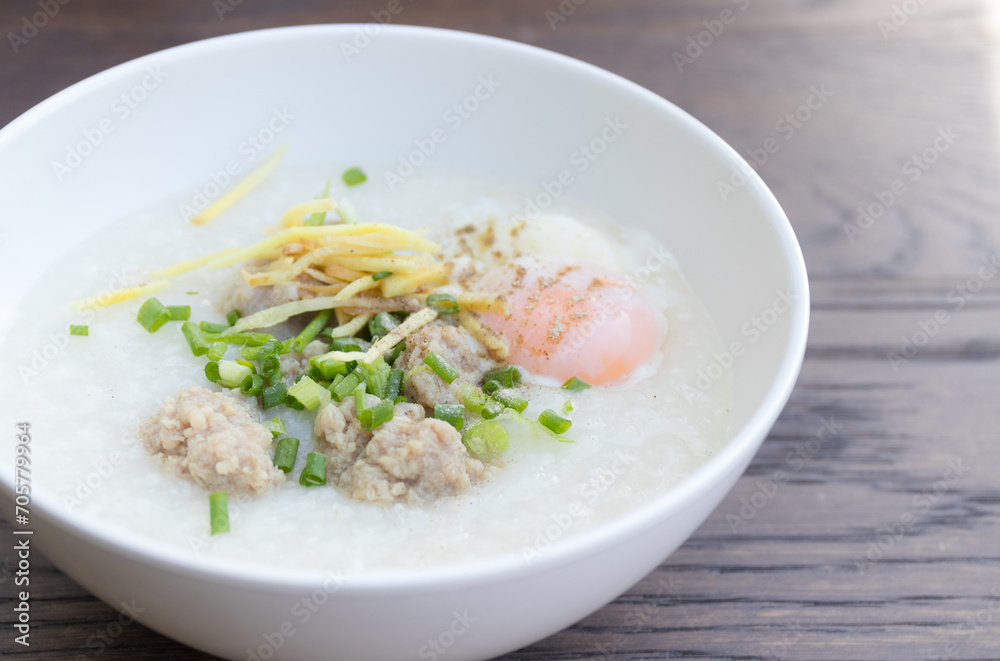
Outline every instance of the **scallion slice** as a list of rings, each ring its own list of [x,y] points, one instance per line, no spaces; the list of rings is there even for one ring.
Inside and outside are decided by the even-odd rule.
[[[186,340],[194,356],[201,356],[209,353],[209,345],[203,333],[195,323],[187,321],[181,327],[182,333]]]
[[[137,314],[137,320],[147,331],[151,333],[155,332],[166,323],[172,319],[169,311],[156,297],[152,297],[144,302]]]
[[[278,441],[275,449],[274,458],[274,464],[278,469],[287,474],[291,471],[295,463],[300,442],[297,438],[289,437],[285,437]]]
[[[349,186],[354,186],[366,181],[367,177],[365,173],[358,167],[353,167],[342,173],[342,178],[345,184]]]
[[[465,409],[463,405],[441,404],[436,404],[434,408],[434,417],[447,423],[453,426],[456,430],[461,431],[464,424],[464,417]]]
[[[69,331],[70,335],[75,336],[89,336],[89,327],[86,325],[74,325],[70,324]]]
[[[204,332],[214,334],[219,334],[227,330],[229,326],[225,324],[221,324],[212,322],[203,321],[199,323],[199,328]]]
[[[360,418],[361,414],[366,410],[366,393],[365,388],[359,385],[354,392],[355,413]]]
[[[453,367],[433,351],[429,351],[423,361],[429,367],[440,377],[447,383],[450,384],[459,376],[459,371]]]
[[[574,410],[574,406],[571,399],[567,399],[563,404],[562,409],[563,415],[567,415]]]
[[[573,376],[562,385],[561,388],[572,392],[579,392],[591,388],[591,385],[575,376]]]
[[[516,366],[508,365],[487,372],[484,376],[484,392],[490,394],[486,388],[486,384],[490,382],[496,382],[501,388],[514,388],[520,385],[522,376],[520,371]]]
[[[287,389],[287,394],[299,402],[306,408],[311,411],[315,411],[323,407],[330,401],[331,393],[307,376],[303,376],[297,383]]]
[[[445,293],[432,293],[426,298],[427,305],[433,308],[440,314],[457,314],[461,309],[457,300],[453,295]]]
[[[243,395],[250,396],[257,396],[261,394],[265,385],[265,381],[264,377],[257,374],[249,374],[240,385],[240,391]]]
[[[318,486],[326,484],[326,456],[317,452],[309,452],[306,457],[306,464],[299,478],[300,485],[307,487]]]
[[[405,341],[402,341],[395,345],[383,355],[386,362],[390,365],[394,363],[399,356],[406,348]]]
[[[489,420],[497,417],[503,413],[506,407],[500,402],[491,397],[487,399],[485,404],[482,409],[481,416],[485,419]]]
[[[470,454],[475,458],[483,460],[490,460],[496,458],[506,450],[509,445],[509,436],[500,422],[493,420],[487,420],[474,425],[463,434],[462,441]]]
[[[167,306],[167,309],[170,316],[170,321],[185,321],[189,320],[191,312],[191,307],[187,305],[181,306]]]
[[[294,339],[291,346],[297,353],[302,353],[306,345],[314,340],[327,324],[334,310],[321,310]]]
[[[551,431],[556,434],[561,434],[567,431],[571,426],[571,421],[560,416],[554,411],[550,409],[546,409],[539,415],[538,422]]]
[[[226,342],[220,342],[214,341],[210,343],[208,351],[206,354],[207,358],[212,361],[219,361],[225,354],[227,347]]]
[[[399,321],[393,314],[386,312],[381,312],[372,317],[368,324],[369,331],[373,340],[380,338],[388,334],[399,325]]]
[[[242,316],[238,309],[232,309],[227,313],[226,318],[227,322],[229,326],[233,326]]]
[[[493,395],[494,399],[501,403],[506,407],[511,408],[521,413],[528,407],[528,401],[516,395],[512,390],[500,388]]]
[[[334,382],[330,389],[331,394],[335,400],[339,402],[355,391],[364,380],[357,370],[345,376],[343,380]]]
[[[372,275],[373,281],[379,281],[383,279],[392,275],[393,273],[390,271],[382,271]]]
[[[386,393],[385,398],[393,401],[402,394],[404,376],[405,372],[401,369],[392,368],[389,372],[389,376],[386,386]]]
[[[318,370],[323,379],[330,380],[334,379],[337,375],[346,375],[349,371],[348,363],[342,361],[330,359],[323,361],[316,361],[311,358],[310,364]]]
[[[276,416],[270,420],[263,423],[263,426],[271,432],[273,437],[277,437],[286,433],[286,428],[282,419]]]
[[[388,384],[391,370],[381,357],[380,357],[372,363],[363,366],[367,372],[366,380],[368,392],[382,399],[387,397]]]
[[[392,401],[388,400],[382,400],[376,405],[361,412],[359,416],[359,421],[363,429],[370,431],[393,419],[394,410]]]
[[[230,531],[227,492],[216,492],[209,495],[211,535]]]
[[[330,349],[331,351],[354,352],[365,352],[371,347],[370,343],[359,338],[353,337],[337,337],[332,339]]]
[[[303,221],[303,225],[308,226],[319,226],[324,224],[326,212],[315,212]],[[313,199],[324,199],[329,197],[330,179],[328,179],[324,188],[320,195]]]
[[[283,403],[286,399],[287,395],[287,387],[284,382],[280,381],[264,388],[261,394],[263,409],[268,409]]]

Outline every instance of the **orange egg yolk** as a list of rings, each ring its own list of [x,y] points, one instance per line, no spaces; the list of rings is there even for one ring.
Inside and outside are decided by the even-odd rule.
[[[625,282],[623,277],[599,266],[575,261],[521,259],[494,269],[483,278],[483,288],[490,293],[501,295],[509,307],[509,315],[486,313],[480,315],[485,325],[505,338],[510,347],[509,361],[533,373],[563,381],[576,376],[593,385],[609,384],[625,380],[639,367],[653,358],[660,344],[659,324],[652,310],[639,293]]]

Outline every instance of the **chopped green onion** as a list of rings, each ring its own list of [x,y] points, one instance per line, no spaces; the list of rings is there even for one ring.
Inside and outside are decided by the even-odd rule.
[[[339,402],[352,393],[364,380],[357,370],[349,374],[339,383],[335,381],[333,386],[330,389],[331,394],[335,400]]]
[[[206,377],[213,382],[228,388],[237,388],[241,386],[245,378],[253,374],[252,368],[234,361],[228,360],[221,360],[217,362],[210,362],[206,364],[205,371]]]
[[[385,399],[394,400],[402,394],[404,375],[404,371],[400,369],[392,368],[389,371],[389,376],[387,381]]]
[[[506,407],[500,402],[492,398],[488,398],[481,412],[481,416],[485,419],[492,419],[497,417],[503,413]]]
[[[453,426],[456,430],[461,431],[464,424],[464,417],[465,409],[463,405],[441,404],[436,404],[434,408],[434,417],[447,423]]]
[[[382,356],[388,364],[392,364],[406,348],[405,341],[401,341],[395,345]]]
[[[460,393],[463,404],[467,410],[478,415],[481,413],[486,403],[486,397],[480,389],[467,383],[462,383],[460,386]]]
[[[293,398],[311,411],[316,411],[329,403],[331,394],[326,388],[324,388],[307,376],[303,376],[297,383],[287,389],[288,396]]]
[[[198,295],[198,292],[196,291],[187,291],[186,294],[191,295]]]
[[[270,387],[280,382],[284,382],[284,373],[280,370],[276,370],[264,375],[265,382],[265,388]]]
[[[280,353],[283,353],[283,343],[279,341],[275,338],[271,337],[259,346],[245,345],[241,347],[240,352],[243,357],[248,360],[264,360],[269,357],[273,357]]]
[[[387,397],[387,388],[391,370],[381,357],[369,364],[364,366],[367,372],[366,380],[368,392],[382,399]]]
[[[429,367],[440,377],[447,383],[450,384],[459,376],[459,371],[450,365],[441,357],[432,351],[429,351],[423,361]]]
[[[365,181],[367,177],[361,169],[356,166],[345,171],[342,176],[343,182],[349,186],[355,186]]]
[[[392,401],[387,400],[382,400],[376,406],[363,410],[359,415],[359,421],[363,429],[370,431],[393,419],[394,410]]]
[[[172,319],[169,311],[157,298],[153,297],[144,302],[137,314],[137,320],[147,331],[151,333],[155,332],[166,323]]]
[[[281,365],[280,360],[277,356],[271,355],[265,358],[261,363],[260,373],[265,376],[265,377],[276,371],[281,371]]]
[[[394,404],[407,403],[408,403],[408,399],[404,396],[398,396],[393,400]]]
[[[270,386],[264,388],[261,395],[262,401],[262,408],[265,409],[271,408],[285,402],[287,395],[287,387],[285,383],[280,381]]]
[[[346,375],[349,371],[348,363],[334,359],[330,359],[323,361],[318,361],[310,358],[310,365],[316,368],[323,379],[330,380],[334,379],[337,375]]]
[[[290,395],[287,395],[284,403],[287,408],[294,410],[305,410],[305,406],[297,399]]]
[[[227,323],[231,326],[235,325],[238,320],[243,316],[238,309],[232,309],[227,313],[226,317]]]
[[[240,386],[240,391],[243,395],[250,396],[257,396],[261,394],[265,385],[265,381],[264,377],[257,374],[249,374],[243,381]]]
[[[286,428],[282,419],[276,416],[270,420],[263,423],[263,426],[271,432],[273,437],[277,437],[286,433]]]
[[[333,312],[333,309],[320,311],[294,339],[292,343],[292,348],[297,352],[301,354],[307,344],[314,340],[319,333],[327,324]]]
[[[562,411],[564,415],[567,415],[573,411],[574,407],[571,399],[567,399],[564,403],[562,407]],[[518,412],[523,412],[522,410]]]
[[[209,340],[223,342],[229,344],[248,346],[263,346],[270,340],[275,338],[271,335],[266,333],[252,332],[230,334],[222,335],[209,332],[208,335]]]
[[[198,325],[203,332],[215,334],[219,334],[227,330],[229,325],[203,321]]]
[[[185,305],[183,306],[167,306],[167,310],[171,321],[186,321],[190,318],[191,310],[190,306]]]
[[[369,321],[368,326],[369,331],[373,340],[380,338],[388,334],[400,324],[399,320],[394,316],[387,312],[379,312]]]
[[[275,450],[273,463],[278,469],[287,474],[291,471],[295,463],[300,442],[297,438],[290,437],[286,437],[278,441]]]
[[[355,209],[351,202],[345,197],[341,197],[338,201],[338,205],[336,208],[336,212],[342,221],[347,224],[355,224],[359,222],[359,218]]]
[[[324,224],[326,212],[315,212],[303,221],[303,225],[308,226],[319,226]],[[323,199],[329,197],[330,179],[328,179],[323,191],[315,199]]]
[[[71,324],[69,328],[70,335],[77,336],[89,336],[89,327],[86,325],[73,325]]]
[[[182,324],[181,330],[194,356],[201,356],[207,354],[209,350],[209,345],[203,333],[195,323],[187,321]]]
[[[326,456],[317,452],[309,452],[306,457],[306,464],[299,478],[299,484],[306,487],[318,486],[326,484]]]
[[[353,337],[338,337],[332,339],[330,347],[331,351],[354,352],[366,352],[370,347],[370,343],[359,338]]]
[[[506,407],[511,408],[521,413],[528,407],[528,401],[518,396],[511,389],[498,389],[493,395],[494,399],[501,403]]]
[[[230,531],[227,492],[216,492],[209,495],[211,535]]]
[[[574,392],[579,392],[591,388],[591,385],[575,376],[573,376],[562,385],[561,388]]]
[[[359,385],[354,392],[355,413],[359,417],[367,408],[366,404],[365,388]]]
[[[509,436],[499,421],[488,420],[474,425],[463,434],[462,441],[470,454],[477,459],[486,460],[494,459],[504,452],[509,445]]]
[[[551,409],[546,409],[539,415],[538,422],[542,425],[556,434],[561,434],[567,431],[571,426],[571,421],[560,416]]]
[[[207,353],[205,354],[208,359],[212,361],[218,361],[224,356],[227,349],[227,346],[225,342],[211,342]]]
[[[427,305],[433,308],[440,314],[455,314],[460,312],[460,306],[457,300],[453,295],[445,293],[432,293],[426,298]]]
[[[390,271],[382,271],[372,275],[373,281],[379,281],[390,276],[394,273]]]
[[[482,391],[487,395],[492,395],[499,391],[502,387],[495,381],[486,381],[482,387]]]
[[[487,372],[484,376],[484,392],[490,394],[486,389],[486,383],[491,382],[495,382],[500,386],[504,388],[514,388],[520,385],[522,376],[520,371],[516,366],[508,365]]]

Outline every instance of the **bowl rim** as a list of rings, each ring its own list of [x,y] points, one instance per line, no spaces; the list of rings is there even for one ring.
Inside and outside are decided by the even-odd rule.
[[[347,574],[338,589],[343,593],[404,593],[497,583],[541,573],[579,561],[613,547],[652,528],[690,504],[734,471],[745,469],[788,400],[800,372],[805,352],[809,318],[809,288],[804,258],[787,216],[759,176],[748,165],[744,170],[750,184],[744,190],[765,213],[777,235],[799,304],[792,307],[788,340],[778,372],[761,404],[740,428],[731,432],[725,446],[674,486],[623,514],[582,532],[558,540],[529,563],[515,549],[483,559],[450,565],[362,570],[358,575]],[[53,525],[100,548],[146,565],[220,584],[265,587],[274,591],[300,592],[322,586],[338,568],[284,568],[267,563],[192,556],[187,551],[88,519],[71,522],[52,494],[32,493],[33,506],[46,514]],[[230,47],[256,43],[261,46],[303,37],[344,35],[371,27],[371,22],[287,26],[234,33],[186,43],[138,57],[87,77],[35,105],[0,130],[0,148],[56,110],[70,104],[110,80],[125,78],[153,63],[225,53]],[[668,100],[630,80],[599,67],[553,51],[499,37],[441,28],[397,24],[380,26],[381,35],[419,38],[492,48],[497,52],[525,55],[578,71],[632,96],[641,104],[657,107],[727,162],[746,164],[740,155],[713,131]],[[13,487],[5,475],[0,475],[0,491],[12,499]],[[265,576],[259,570],[263,564],[269,565]]]

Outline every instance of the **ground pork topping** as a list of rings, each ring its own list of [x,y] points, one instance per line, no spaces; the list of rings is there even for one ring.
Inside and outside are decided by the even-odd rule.
[[[479,385],[485,372],[497,366],[482,346],[462,327],[449,325],[443,322],[436,322],[425,327],[406,338],[406,349],[394,364],[409,375],[405,395],[411,400],[430,408],[437,404],[461,404],[460,387],[462,383]],[[432,351],[461,373],[450,385],[425,366],[424,359]]]
[[[189,387],[167,398],[161,410],[140,426],[138,437],[143,446],[159,460],[168,473],[190,479],[210,491],[261,494],[271,490],[284,481],[285,475],[274,466],[268,452],[272,439],[271,433],[256,421],[249,406],[242,400],[228,393],[218,393],[199,387]]]
[[[401,502],[415,504],[461,493],[472,484],[489,477],[493,469],[470,457],[461,441],[461,435],[454,427],[440,420],[425,418],[422,406],[412,404],[396,404],[393,419],[371,432],[362,429],[356,417],[353,398],[348,398],[339,404],[327,404],[317,417],[315,430],[318,448],[326,454],[328,480],[344,489],[351,497],[360,500],[386,503]],[[379,400],[369,394],[365,405],[373,405]]]

